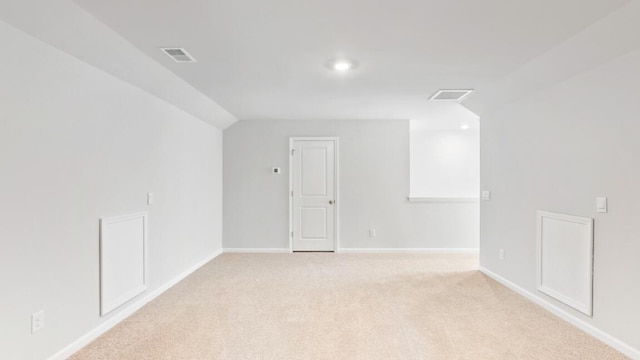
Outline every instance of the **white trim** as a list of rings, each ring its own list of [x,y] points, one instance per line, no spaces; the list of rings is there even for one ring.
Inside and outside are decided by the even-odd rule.
[[[339,248],[339,238],[340,230],[339,232],[340,224],[340,207],[341,203],[340,198],[340,175],[339,177],[340,172],[339,153],[340,155],[339,137],[335,137],[334,168],[335,166],[335,182],[334,186],[335,192],[335,211],[334,215],[335,217],[334,221],[335,227],[335,239],[334,252],[337,252]]]
[[[294,139],[291,136],[289,139],[289,155],[288,153],[289,161],[289,170],[288,168],[289,176],[289,189],[288,193],[289,201],[289,225],[288,229],[289,245],[289,252],[292,253],[293,251],[293,215],[294,217],[293,210],[293,175],[292,170],[294,165],[293,146]]]
[[[289,245],[289,252],[293,252],[293,216],[294,216],[293,209],[293,175],[292,170],[294,165],[293,144],[293,139],[291,136],[289,139],[289,152],[288,156],[289,160],[289,166],[288,170],[289,174],[289,188],[288,192],[289,202],[289,225],[288,229]]]
[[[223,251],[225,253],[289,253],[291,252],[289,248],[224,248]]]
[[[339,176],[339,137],[290,137],[289,140],[289,202],[289,252],[293,253],[293,198],[291,195],[293,191],[293,154],[292,156],[293,145],[295,141],[334,141],[334,186],[335,196],[334,205],[334,252],[338,252],[339,246],[339,225],[339,218],[340,220],[339,211],[341,203],[340,198],[339,183],[340,185]]]
[[[293,141],[337,141],[339,137],[335,136],[324,136],[313,137],[315,136],[309,137],[297,137],[293,136],[295,137],[290,137],[290,143]]]
[[[340,248],[337,252],[344,253],[416,253],[439,254],[477,254],[480,250],[476,248]]]
[[[220,249],[211,254],[178,275],[163,285],[147,294],[146,295],[115,313],[109,318],[56,353],[47,359],[49,360],[65,360],[79,350],[100,336],[137,311],[163,293],[184,279],[192,273],[224,252]]]
[[[536,238],[537,242],[536,271],[536,283],[538,291],[550,296],[579,311],[586,315],[593,316],[593,258],[594,220],[590,218],[537,210],[537,234]],[[543,218],[575,223],[586,226],[588,239],[588,252],[589,256],[588,273],[588,289],[589,293],[588,298],[583,302],[578,299],[572,298],[558,289],[554,289],[545,285],[542,272],[543,258],[542,254],[543,250]]]
[[[413,197],[409,196],[408,199],[409,202],[431,202],[458,203],[462,202],[463,203],[474,203],[479,202],[479,198],[475,197],[454,197],[450,198],[440,197]]]
[[[557,307],[528,291],[512,282],[485,268],[480,266],[479,271],[486,275],[517,293],[548,311],[554,315],[571,324],[629,357],[633,359],[640,360],[640,350],[633,347],[605,332],[567,312]]]

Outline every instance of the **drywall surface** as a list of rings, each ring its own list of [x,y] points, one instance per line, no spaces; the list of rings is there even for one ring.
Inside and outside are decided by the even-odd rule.
[[[46,359],[120,311],[116,311],[104,318],[99,317],[99,218],[149,210],[148,266],[148,292],[158,288],[221,247],[222,191],[222,132],[212,126],[161,100],[76,59],[0,21],[0,41],[18,55],[0,57],[0,282],[2,289],[0,300],[0,359]],[[31,335],[31,313],[45,310],[45,328]],[[155,202],[151,207],[146,204],[147,192],[154,192]]]
[[[619,3],[619,8],[546,52],[535,57],[509,74],[494,82],[478,86],[474,95],[464,101],[464,106],[481,116],[517,100],[545,89],[557,83],[565,81],[583,72],[610,61],[635,49],[640,41],[640,31],[638,31],[638,16],[640,16],[640,1],[634,0],[627,0]]]
[[[479,130],[475,128],[464,130],[424,130],[412,129],[410,137],[411,146],[410,167],[410,197],[442,198],[478,198],[479,194]]]
[[[544,300],[635,348],[640,349],[640,288],[638,281],[640,270],[640,230],[638,226],[640,191],[640,103],[638,99],[640,79],[640,50],[635,50],[553,86],[492,113],[483,115],[481,123],[481,188],[492,191],[492,199],[481,204],[481,265]],[[588,317],[536,291],[536,209],[595,218],[593,318]],[[609,213],[596,213],[596,197],[608,197]],[[499,249],[505,249],[505,260],[498,260]],[[640,43],[635,43],[636,49],[640,48]]]
[[[236,121],[235,116],[171,71],[177,64],[165,56],[154,60],[110,28],[85,11],[73,0],[50,1],[46,0],[5,0],[0,3],[0,20],[5,22],[73,56],[168,102],[208,123],[222,129]]]
[[[478,244],[478,203],[409,203],[407,199],[409,187],[409,120],[349,121],[290,121],[264,120],[254,121],[242,120],[224,130],[224,248],[289,248],[289,137],[339,136],[339,196],[340,248],[476,248]],[[276,175],[271,173],[272,167],[280,167],[283,173]],[[370,228],[376,228],[376,238],[369,237]]]

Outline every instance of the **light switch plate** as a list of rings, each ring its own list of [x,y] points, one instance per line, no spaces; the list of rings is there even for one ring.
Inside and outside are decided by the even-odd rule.
[[[272,173],[275,174],[279,174],[281,173],[281,169],[278,167],[272,167]]]
[[[598,197],[597,200],[597,212],[600,213],[606,213],[608,212],[608,208],[607,199],[606,197]]]
[[[152,193],[148,193],[147,196],[147,205],[152,205],[154,201],[154,194]]]

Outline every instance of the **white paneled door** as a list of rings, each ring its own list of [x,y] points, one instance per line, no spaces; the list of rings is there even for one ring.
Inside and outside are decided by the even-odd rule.
[[[292,251],[336,251],[337,229],[337,138],[292,138],[290,143],[291,147],[290,179],[291,187],[291,225]]]

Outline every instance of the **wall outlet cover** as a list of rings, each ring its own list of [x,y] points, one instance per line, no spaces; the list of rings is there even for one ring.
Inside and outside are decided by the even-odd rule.
[[[37,332],[44,328],[44,310],[42,310],[32,314],[31,319],[31,326],[32,334]]]

